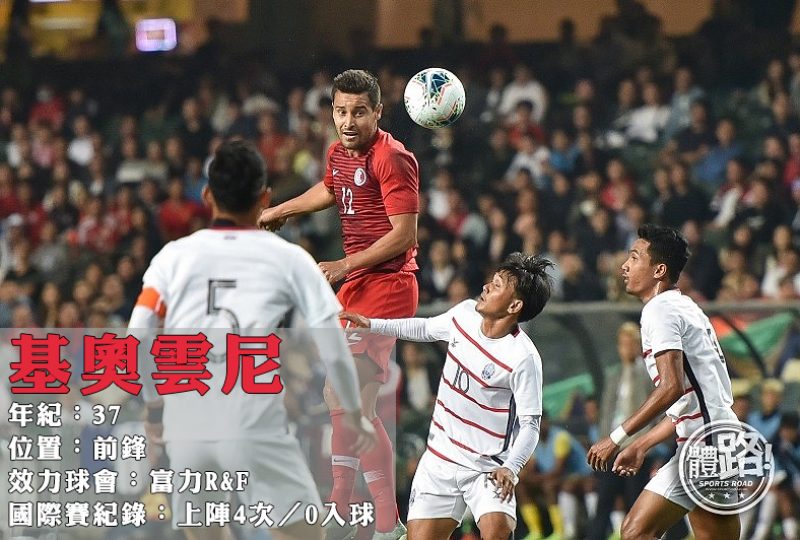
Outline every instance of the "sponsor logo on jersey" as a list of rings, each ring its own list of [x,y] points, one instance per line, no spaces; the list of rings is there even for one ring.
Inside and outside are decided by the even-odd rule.
[[[366,183],[367,177],[365,170],[360,167],[355,170],[354,176],[354,182],[356,186],[362,186]]]

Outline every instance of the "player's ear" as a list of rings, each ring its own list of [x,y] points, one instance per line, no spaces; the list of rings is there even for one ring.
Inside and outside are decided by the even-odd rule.
[[[518,314],[521,310],[523,306],[523,301],[519,299],[515,299],[509,304],[508,311],[511,314]]]
[[[383,103],[378,103],[376,107],[375,106],[375,110],[377,117],[377,119],[380,120],[382,116],[383,108]]]
[[[667,274],[667,268],[666,264],[662,263],[660,263],[656,265],[654,269],[654,273],[653,277],[660,280],[660,279],[664,278]]]
[[[213,196],[210,189],[208,185],[203,187],[201,195],[204,205],[208,208],[213,210],[215,203]]]
[[[265,209],[270,207],[271,199],[271,188],[267,187],[262,193],[259,198],[260,207]]]

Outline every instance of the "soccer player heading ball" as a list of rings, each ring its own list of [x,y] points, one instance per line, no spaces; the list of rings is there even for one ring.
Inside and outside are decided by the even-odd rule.
[[[333,84],[333,118],[339,140],[328,149],[325,178],[303,194],[275,207],[264,210],[258,220],[258,226],[270,230],[278,230],[289,218],[337,206],[342,225],[345,259],[318,264],[331,285],[345,280],[337,295],[345,310],[356,311],[371,317],[395,318],[412,316],[417,310],[418,290],[414,273],[418,268],[415,261],[419,186],[418,164],[413,155],[388,133],[377,128],[383,109],[379,85],[374,75],[362,70],[348,70],[335,77]],[[357,471],[361,468],[376,506],[376,540],[395,540],[405,537],[405,527],[399,522],[394,487],[394,456],[391,442],[375,409],[379,387],[387,380],[389,357],[396,338],[381,336],[370,336],[351,346],[360,380],[363,412],[373,422],[379,437],[374,450],[358,455],[350,452],[352,433],[343,428],[340,397],[330,385],[326,385],[326,402],[330,410],[333,428],[332,447],[332,463],[334,483],[331,499],[339,508],[346,508],[350,501]],[[350,538],[354,531],[332,531],[328,538]]]

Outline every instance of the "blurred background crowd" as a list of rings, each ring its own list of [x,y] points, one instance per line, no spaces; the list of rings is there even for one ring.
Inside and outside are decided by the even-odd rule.
[[[590,41],[578,40],[571,19],[560,20],[557,42],[511,43],[504,25],[493,25],[487,42],[473,43],[442,35],[435,26],[422,29],[415,49],[379,49],[365,29],[352,36],[356,46],[350,55],[318,55],[291,69],[277,68],[267,55],[230,55],[209,24],[210,39],[189,56],[127,57],[132,37],[114,3],[105,1],[98,47],[120,57],[118,72],[108,60],[70,69],[57,62],[30,62],[25,2],[14,2],[5,61],[0,77],[0,328],[97,328],[125,326],[151,257],[166,243],[208,225],[209,214],[200,197],[210,156],[227,137],[252,139],[267,161],[275,203],[297,195],[322,179],[325,149],[335,140],[330,95],[332,77],[346,67],[371,68],[379,77],[385,106],[381,126],[415,152],[421,172],[418,260],[421,312],[429,314],[477,294],[488,272],[511,251],[543,254],[553,260],[554,302],[628,302],[618,272],[640,224],[652,221],[682,229],[693,254],[678,286],[698,301],[773,303],[776,309],[800,298],[800,48],[795,48],[788,24],[796,2],[776,2],[763,10],[753,2],[720,1],[694,34],[676,39],[664,34],[661,20],[636,0],[620,0]],[[638,404],[618,402],[620,380],[641,391],[651,385],[634,361],[641,353],[636,328],[623,323],[604,363],[608,385],[573,394],[550,413],[535,460],[520,486],[521,534],[570,536],[613,534],[639,485],[611,486],[585,467],[585,447],[608,431],[613,418]],[[799,349],[794,321],[774,344],[785,358],[775,369],[737,384],[737,410],[785,451],[781,467],[785,474],[763,512],[752,515],[742,538],[796,537],[800,486],[800,443],[797,413],[800,391],[788,368]],[[436,348],[404,343],[398,350],[399,372],[387,399],[398,401],[399,498],[405,502],[415,459],[423,449],[442,354]],[[417,70],[436,65],[452,69],[466,86],[467,108],[454,126],[429,132],[412,124],[402,102],[406,82]],[[335,210],[289,222],[280,233],[324,261],[341,255],[340,234]],[[546,373],[559,380],[558,359],[545,356]],[[478,538],[468,523],[459,533],[462,538]]]

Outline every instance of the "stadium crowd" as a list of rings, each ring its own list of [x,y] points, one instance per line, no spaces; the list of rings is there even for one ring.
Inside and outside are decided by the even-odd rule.
[[[510,252],[542,253],[554,261],[555,300],[566,302],[602,300],[627,301],[618,271],[640,224],[651,220],[682,229],[693,254],[679,286],[697,300],[765,300],[779,302],[800,297],[800,50],[781,43],[746,64],[759,70],[760,80],[742,87],[735,60],[743,47],[732,36],[745,23],[720,13],[703,26],[691,44],[677,44],[662,33],[659,20],[631,1],[629,10],[607,19],[592,44],[578,44],[569,21],[562,22],[560,42],[532,57],[526,48],[509,44],[503,27],[493,27],[491,42],[472,50],[436,45],[427,31],[419,50],[390,55],[368,50],[350,61],[377,71],[383,92],[383,127],[416,153],[421,172],[418,263],[421,303],[456,303],[477,294],[488,272]],[[266,67],[259,73],[239,71],[225,78],[212,69],[196,73],[135,108],[126,107],[124,96],[103,95],[94,84],[61,85],[56,78],[43,78],[27,88],[10,81],[0,96],[0,328],[99,328],[125,326],[151,257],[166,243],[207,225],[209,215],[200,198],[210,154],[227,137],[252,139],[267,161],[275,203],[293,197],[321,179],[325,149],[336,139],[329,91],[334,65],[308,70],[308,78],[284,77]],[[585,463],[585,447],[598,435],[595,430],[544,430],[537,461],[550,467],[523,481],[522,486],[544,486],[541,507],[573,508],[578,502],[591,517],[597,504],[593,477]],[[413,125],[404,111],[403,90],[410,74],[436,63],[453,68],[466,86],[467,106],[462,118],[451,127],[428,132]],[[399,350],[403,375],[400,426],[419,435],[397,449],[408,457],[408,470],[397,475],[401,501],[425,435],[438,376],[429,350],[408,343]],[[341,250],[335,211],[290,222],[280,233],[309,250],[318,260],[328,260]],[[797,415],[780,415],[775,404],[751,412],[763,416],[772,437],[798,454]],[[578,533],[574,511],[569,524],[553,513],[546,521],[566,535]],[[602,397],[586,400],[583,411],[590,429],[600,413]],[[800,469],[796,462],[787,474],[798,486]],[[555,467],[573,452],[582,452],[580,459]],[[797,491],[787,504],[778,509],[798,508]],[[461,538],[477,538],[465,528]]]

